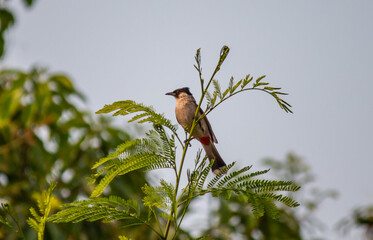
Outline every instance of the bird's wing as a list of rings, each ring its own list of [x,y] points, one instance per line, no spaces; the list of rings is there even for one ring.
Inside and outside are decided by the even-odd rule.
[[[218,141],[215,135],[209,122],[206,116],[200,121],[205,121],[206,125],[207,125],[208,131],[210,135],[210,137],[212,141],[212,142],[217,143],[218,143]],[[200,114],[202,115],[204,113],[202,109],[200,109]]]

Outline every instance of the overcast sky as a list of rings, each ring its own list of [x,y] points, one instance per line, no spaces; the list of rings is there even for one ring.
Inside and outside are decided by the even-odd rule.
[[[373,1],[190,1],[186,4],[172,1],[139,1],[39,0],[29,12],[16,4],[17,26],[11,31],[4,66],[28,69],[35,65],[67,73],[88,98],[89,108],[94,111],[114,101],[130,99],[154,106],[157,110],[176,122],[174,115],[175,100],[163,94],[180,87],[188,86],[197,98],[200,94],[198,75],[193,66],[196,48],[201,48],[204,77],[209,77],[217,61],[222,45],[228,45],[231,51],[217,77],[222,86],[227,86],[230,77],[234,76],[237,80],[249,73],[257,77],[265,74],[272,85],[281,87],[290,94],[286,99],[293,107],[294,114],[284,113],[270,96],[260,92],[248,92],[224,104],[208,116],[219,142],[218,149],[227,163],[237,161],[239,166],[254,164],[254,170],[264,169],[259,162],[265,157],[281,159],[290,151],[302,156],[311,166],[316,176],[316,186],[322,189],[336,189],[340,194],[339,199],[326,201],[318,213],[320,219],[332,226],[357,206],[372,204],[373,196],[372,151],[373,143]],[[324,236],[332,236],[333,229],[329,227]],[[196,150],[199,146],[196,141],[192,146]]]

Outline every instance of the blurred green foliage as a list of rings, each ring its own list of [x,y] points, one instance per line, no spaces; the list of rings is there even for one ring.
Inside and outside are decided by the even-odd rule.
[[[353,230],[360,229],[364,231],[365,238],[361,235],[362,239],[371,240],[373,240],[373,205],[368,205],[370,206],[359,207],[353,210],[349,215],[344,218],[338,223],[337,228],[340,232],[341,234],[345,236],[349,236]]]
[[[43,190],[47,189],[50,181],[55,180],[58,184],[53,193],[57,200],[54,207],[63,202],[71,202],[75,200],[85,198],[90,195],[94,186],[87,184],[91,168],[95,161],[109,154],[114,147],[130,139],[129,135],[106,118],[93,116],[89,112],[76,106],[84,107],[84,97],[74,86],[70,79],[66,76],[61,74],[51,74],[43,70],[34,69],[29,72],[24,72],[17,70],[4,70],[0,72],[0,197],[0,201],[9,203],[13,208],[15,216],[24,232],[26,239],[34,239],[37,233],[26,225],[26,220],[29,215],[29,207],[34,207]],[[115,224],[108,224],[104,225],[98,223],[60,224],[47,224],[45,239],[103,239],[120,235]],[[116,179],[105,194],[117,194],[122,196],[141,199],[141,188],[146,182],[144,172],[136,172]],[[0,239],[17,239],[17,236],[4,225],[0,225]]]
[[[219,200],[219,206],[216,211],[211,212],[209,227],[204,234],[208,235],[211,240],[245,239],[250,240],[281,240],[285,239],[289,240],[308,239],[322,239],[322,232],[324,224],[315,217],[313,213],[324,200],[332,197],[336,197],[337,193],[331,190],[308,189],[307,185],[313,182],[314,178],[309,167],[300,156],[289,153],[285,160],[264,159],[263,164],[271,168],[274,177],[288,180],[303,187],[297,192],[289,192],[290,196],[299,200],[300,206],[297,210],[279,205],[278,218],[274,219],[266,213],[260,218],[255,217],[250,210],[251,206],[247,204],[243,204],[237,199],[232,199],[229,201],[222,199]]]
[[[0,60],[4,55],[5,51],[6,35],[7,31],[15,24],[16,19],[12,10],[9,6],[8,7],[10,1],[8,0],[1,0],[0,3]],[[30,8],[35,2],[34,0],[24,0],[22,1],[23,5],[27,8]]]

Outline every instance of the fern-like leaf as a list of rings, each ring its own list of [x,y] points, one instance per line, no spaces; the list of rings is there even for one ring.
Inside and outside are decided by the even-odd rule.
[[[246,75],[245,79],[242,79],[241,89],[244,89],[246,86],[247,85],[253,80],[253,78],[252,76],[251,78],[249,73],[248,75]]]
[[[228,188],[229,187],[233,186],[237,184],[238,184],[238,183],[257,176],[260,175],[267,173],[270,169],[265,169],[267,170],[257,171],[246,175],[240,176],[239,176],[236,178],[230,181],[226,184]]]
[[[169,137],[165,131],[164,127],[160,125],[154,125],[154,130],[149,131],[146,138],[131,140],[117,147],[116,151],[101,159],[92,167],[95,168],[102,167],[96,173],[91,176],[92,182],[103,174],[105,174],[93,191],[90,197],[98,197],[103,191],[114,179],[117,175],[123,175],[136,170],[145,170],[145,171],[162,168],[175,168],[175,152],[176,150],[174,137]]]
[[[100,198],[84,200],[80,201],[76,201],[72,203],[63,205],[64,209],[55,214],[48,218],[48,221],[56,223],[69,222],[77,223],[85,220],[90,221],[96,221],[100,220],[103,222],[109,222],[115,220],[120,220],[133,219],[139,222],[144,223],[143,221],[139,219],[140,211],[136,201],[130,200],[125,200],[117,196],[111,196],[108,198]]]
[[[161,181],[162,185],[158,187],[154,187],[146,185],[142,188],[145,195],[143,199],[144,205],[152,210],[155,207],[164,211],[170,211],[174,192],[173,186],[167,183],[163,180]]]
[[[172,124],[169,119],[165,118],[163,114],[156,113],[152,107],[149,107],[131,100],[127,100],[123,101],[119,101],[112,103],[114,104],[106,105],[103,108],[96,112],[96,114],[109,113],[115,111],[113,115],[115,116],[120,115],[127,115],[135,113],[139,113],[132,118],[128,121],[130,122],[136,121],[140,123],[150,122],[156,125],[162,125],[170,129],[171,131],[176,132],[177,128],[177,125]]]
[[[123,235],[117,237],[119,238],[117,239],[122,240],[132,240],[132,239],[127,237]]]
[[[224,172],[220,172],[222,173],[217,175],[212,179],[211,179],[207,185],[207,189],[212,189],[217,182],[223,177],[225,173],[229,171],[235,164],[237,162],[233,162],[229,164],[228,164],[226,168],[225,167]]]
[[[39,211],[41,215],[42,216],[39,215],[35,209],[31,207],[30,212],[32,216],[27,219],[27,223],[38,232],[38,239],[41,240],[43,239],[45,226],[46,222],[51,210],[53,198],[52,193],[55,187],[56,187],[56,183],[52,183],[49,188],[48,190],[43,192],[40,199],[37,200],[38,204]]]
[[[197,180],[197,190],[200,191],[201,191],[203,187],[206,180],[207,176],[210,171],[211,168],[213,164],[213,161],[210,161],[209,165],[206,167],[201,171],[200,172],[199,176]]]
[[[9,203],[1,203],[0,206],[0,223],[1,223],[5,225],[14,232],[17,233],[18,237],[22,239],[24,238],[24,236],[17,219],[15,216],[15,213],[13,209]]]
[[[151,167],[158,164],[167,163],[168,160],[157,154],[144,152],[145,153],[140,153],[132,155],[125,159],[117,165],[112,167],[101,180],[99,184],[95,188],[90,197],[95,197],[99,196],[111,181],[118,175],[123,175],[130,172],[137,170]]]
[[[221,89],[220,85],[218,81],[214,79],[213,81],[214,89],[214,96],[215,94],[221,99],[223,98],[223,94],[221,93]]]
[[[140,144],[141,140],[139,139],[133,139],[135,140],[130,140],[122,144],[117,147],[116,151],[101,159],[96,163],[93,165],[92,169],[95,169],[101,166],[108,161],[116,158],[128,149],[130,149],[134,146]]]
[[[233,178],[251,169],[252,165],[245,167],[237,171],[235,171],[226,176],[221,180],[217,183],[217,186],[218,188],[221,187],[227,182]]]
[[[275,200],[284,204],[288,206],[289,207],[296,207],[300,204],[291,198],[287,196],[282,195],[282,194],[269,193],[265,193],[260,195],[261,197]]]

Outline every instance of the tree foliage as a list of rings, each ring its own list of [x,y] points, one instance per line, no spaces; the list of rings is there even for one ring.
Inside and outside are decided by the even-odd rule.
[[[53,183],[52,183],[48,190],[49,191],[44,191],[40,200],[38,200],[38,207],[39,213],[32,207],[30,208],[30,212],[32,216],[27,219],[27,223],[32,227],[38,232],[38,240],[40,240],[44,239],[44,235],[45,225],[49,216],[52,207],[52,203],[53,199],[52,193],[57,184]]]
[[[277,160],[269,158],[263,160],[264,165],[271,168],[275,177],[286,179],[298,185],[302,186],[302,190],[295,192],[287,192],[286,196],[297,199],[301,204],[297,211],[290,208],[279,205],[275,208],[271,208],[270,203],[265,203],[267,208],[275,209],[277,217],[273,218],[269,211],[265,212],[262,217],[258,218],[249,210],[253,208],[250,204],[244,203],[237,198],[232,198],[228,201],[224,199],[219,199],[219,204],[216,210],[211,211],[209,218],[211,220],[208,227],[204,232],[205,235],[210,236],[206,239],[223,240],[228,240],[232,239],[239,240],[248,239],[252,240],[273,239],[323,239],[324,234],[323,230],[324,225],[320,220],[315,217],[314,212],[322,203],[326,199],[336,197],[336,192],[332,190],[320,190],[316,188],[309,189],[307,185],[313,182],[314,179],[309,166],[302,158],[291,153],[286,156],[285,160]]]
[[[351,232],[353,232],[353,230],[359,229],[364,231],[365,239],[362,235],[361,237],[362,239],[371,240],[373,239],[373,205],[370,205],[362,207],[358,207],[352,210],[352,212],[341,220],[339,222],[337,225],[337,229],[340,231],[341,235],[347,236],[351,236]]]
[[[300,188],[291,181],[283,181],[258,179],[258,176],[265,174],[269,170],[250,172],[251,165],[235,171],[231,170],[235,163],[229,164],[223,173],[206,182],[212,163],[207,164],[207,157],[202,157],[199,151],[196,157],[194,169],[187,171],[187,185],[181,188],[180,183],[184,161],[187,157],[188,144],[192,138],[191,134],[200,120],[224,101],[237,94],[249,90],[258,90],[271,94],[286,112],[291,112],[290,105],[280,98],[284,93],[277,91],[281,88],[268,87],[268,83],[260,82],[264,77],[258,77],[250,88],[246,87],[252,79],[248,77],[235,84],[232,79],[227,90],[221,92],[219,84],[214,78],[229,53],[229,47],[223,46],[218,63],[209,81],[205,84],[202,76],[200,50],[198,49],[196,55],[196,68],[200,76],[201,94],[194,120],[191,128],[188,132],[185,142],[181,140],[176,131],[176,126],[162,114],[158,113],[151,107],[128,100],[120,101],[107,105],[96,113],[107,113],[114,112],[114,116],[123,115],[132,115],[129,122],[151,123],[153,127],[144,138],[125,142],[117,147],[115,152],[99,160],[93,167],[95,172],[91,177],[92,182],[98,182],[93,191],[89,200],[77,201],[70,204],[66,204],[64,209],[52,216],[49,220],[53,222],[74,222],[100,220],[104,222],[119,221],[122,227],[140,224],[146,225],[150,229],[161,239],[173,239],[177,238],[182,221],[191,202],[195,199],[206,194],[227,199],[235,198],[250,205],[254,214],[258,217],[268,213],[275,218],[278,216],[278,208],[274,202],[280,202],[289,207],[295,207],[300,205],[295,201],[281,192],[296,191]],[[175,183],[171,183],[161,180],[160,185],[156,186],[145,185],[142,190],[146,195],[143,199],[144,214],[129,211],[119,203],[107,203],[108,199],[100,197],[104,191],[116,177],[138,170],[151,170],[160,168],[168,168],[175,173]],[[205,97],[208,101],[208,106],[204,115],[198,118],[197,114]],[[182,155],[180,161],[176,161],[176,140],[182,147]],[[215,86],[212,94],[207,93],[211,83]],[[121,202],[134,201],[121,199]],[[216,96],[221,99],[216,103]],[[208,97],[210,94],[213,98]]]
[[[57,206],[62,202],[72,202],[78,199],[88,197],[91,193],[91,186],[87,185],[90,169],[96,160],[110,154],[115,146],[131,139],[129,135],[120,128],[114,126],[111,120],[107,118],[93,116],[89,111],[85,110],[85,98],[74,86],[70,78],[62,74],[53,74],[41,69],[34,69],[28,72],[17,70],[0,70],[0,199],[3,204],[2,212],[3,220],[9,224],[0,224],[0,239],[14,239],[16,235],[21,236],[24,231],[24,236],[29,239],[36,238],[35,233],[26,224],[29,214],[29,208],[33,206],[32,215],[36,221],[36,203],[41,201],[43,194],[39,194],[49,186],[52,179],[58,183],[53,193],[55,197],[56,204],[52,206],[51,212],[56,211]],[[66,239],[70,237],[79,238],[100,239],[110,236],[115,237],[120,234],[114,224],[104,226],[98,223],[82,223],[72,226],[68,224],[52,225],[46,224],[45,239],[60,238]],[[138,191],[146,182],[143,172],[135,172],[113,181],[107,193],[141,199],[142,193]]]
[[[0,4],[0,59],[4,56],[6,44],[6,34],[9,30],[15,23],[16,19],[11,8],[8,6],[7,1],[1,1]],[[35,1],[33,0],[23,0],[22,2],[25,7],[29,8],[33,5]]]

